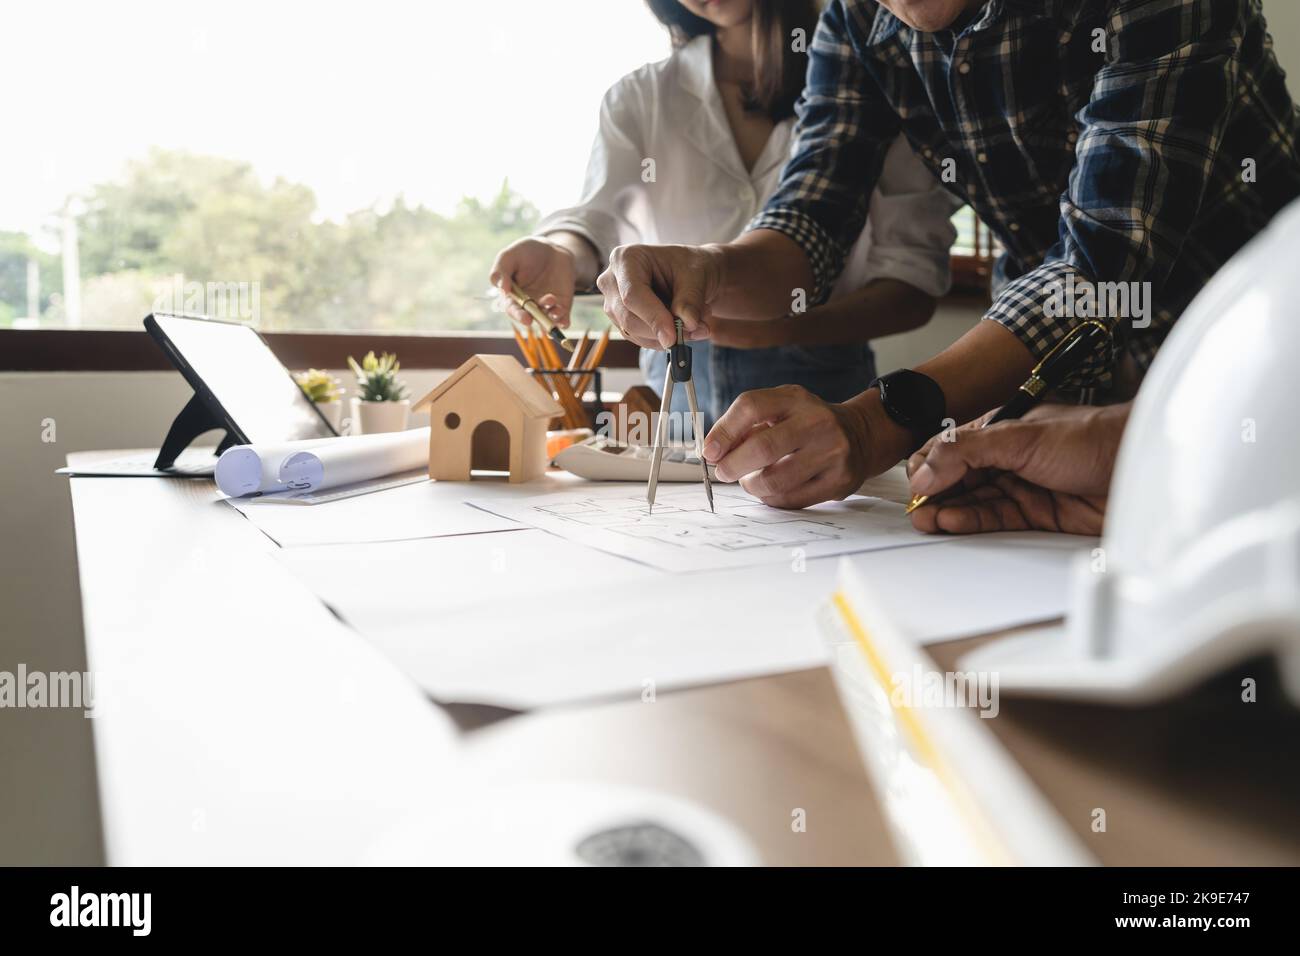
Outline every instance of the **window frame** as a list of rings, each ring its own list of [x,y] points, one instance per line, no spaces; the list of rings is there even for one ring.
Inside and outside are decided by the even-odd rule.
[[[281,362],[290,369],[320,368],[343,369],[347,355],[359,356],[370,350],[396,352],[406,369],[455,369],[474,354],[516,354],[517,346],[513,334],[501,332],[403,334],[376,332],[285,331],[260,333]],[[174,368],[146,331],[81,329],[0,329],[0,372],[117,372],[168,371]],[[601,365],[607,368],[636,368],[639,349],[630,341],[611,338]]]
[[[952,255],[950,265],[952,285],[947,299],[982,300],[986,306],[991,304],[990,283],[993,261],[989,255]]]
[[[514,338],[509,332],[432,332],[419,334],[374,332],[285,331],[260,333],[283,364],[290,369],[343,369],[346,355],[359,356],[370,350],[396,352],[404,367],[412,370],[455,369],[474,354],[518,354]],[[27,372],[121,372],[166,371],[173,368],[162,351],[144,330],[55,328],[21,329],[0,329],[0,373]],[[939,304],[986,308],[991,302],[987,285],[992,261],[984,257],[953,255],[951,291]],[[611,338],[601,365],[606,368],[629,369],[638,367],[639,348],[625,339]]]
[[[953,253],[950,257],[951,291],[949,296],[968,301],[982,301],[986,306],[992,303],[990,287],[993,266],[999,251],[991,230],[980,220],[973,207],[968,205],[957,213],[970,216],[972,228],[973,247],[969,253]]]

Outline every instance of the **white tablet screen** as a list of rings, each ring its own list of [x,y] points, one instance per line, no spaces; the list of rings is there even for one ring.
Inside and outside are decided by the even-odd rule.
[[[203,382],[251,443],[332,437],[332,431],[294,381],[284,366],[252,329],[242,325],[155,314],[154,319],[175,350]]]

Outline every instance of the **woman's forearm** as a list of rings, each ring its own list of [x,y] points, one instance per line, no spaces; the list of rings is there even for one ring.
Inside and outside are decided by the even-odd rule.
[[[836,299],[810,310],[806,314],[791,316],[791,344],[808,345],[822,345],[860,343],[885,336],[909,331],[926,324],[935,312],[936,299],[903,281],[894,279],[877,279],[851,294]]]
[[[900,280],[878,279],[857,291],[800,314],[789,315],[774,320],[745,322],[733,320],[715,321],[712,337],[720,344],[738,348],[760,348],[791,345],[814,346],[863,343],[884,336],[904,332],[924,325],[934,313],[936,301],[933,297]]]

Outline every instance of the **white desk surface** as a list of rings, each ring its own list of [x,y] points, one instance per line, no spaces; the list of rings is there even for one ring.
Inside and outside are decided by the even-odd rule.
[[[491,783],[588,780],[645,787],[696,802],[729,818],[755,845],[763,863],[797,865],[895,864],[897,857],[828,671],[823,668],[661,694],[652,706],[638,701],[566,707],[516,717],[490,708],[441,708],[431,702],[382,655],[332,615],[270,555],[275,545],[219,498],[210,481],[139,478],[73,478],[72,490],[89,668],[107,677],[106,712],[92,721],[107,855],[110,864],[355,863],[401,818],[417,817],[468,770]],[[1293,757],[1300,714],[1224,705],[1213,694],[1142,712],[1008,699],[989,727],[1100,862],[1127,865],[1294,865],[1300,858],[1300,833],[1293,823],[1300,773]],[[938,665],[951,669],[963,653],[988,637],[931,647]],[[1108,835],[1091,832],[1091,807],[1113,808]],[[805,810],[807,830],[796,833],[789,825],[794,808]]]
[[[270,555],[275,545],[219,498],[210,480],[74,477],[72,489],[89,667],[107,682],[93,728],[108,863],[114,864],[355,863],[398,818],[420,813],[468,762],[492,780],[583,779],[645,786],[696,801],[728,817],[750,837],[767,863],[890,863],[895,858],[829,676],[824,668],[661,695],[653,706],[638,701],[568,708],[501,719],[482,729],[457,730],[501,714],[462,708],[454,719],[415,688],[387,659],[329,612]],[[791,830],[793,808],[807,812],[808,832]]]

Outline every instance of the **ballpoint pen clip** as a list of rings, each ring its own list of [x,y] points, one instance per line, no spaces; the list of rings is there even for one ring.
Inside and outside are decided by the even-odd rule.
[[[1075,326],[1053,346],[1033,368],[1030,374],[1031,378],[1038,378],[1044,367],[1056,353],[1076,338],[1080,337],[1088,326],[1099,328],[1107,335],[1111,335],[1111,329],[1104,323],[1095,319],[1090,319]]]

